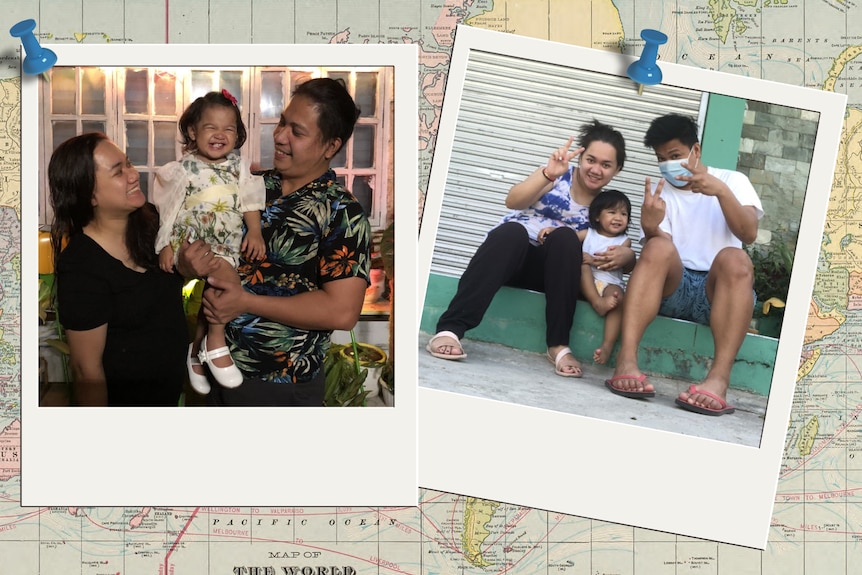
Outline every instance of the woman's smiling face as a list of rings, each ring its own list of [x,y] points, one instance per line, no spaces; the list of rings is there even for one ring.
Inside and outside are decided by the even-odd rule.
[[[103,140],[96,145],[93,155],[95,167],[95,184],[91,200],[95,209],[106,212],[123,212],[130,213],[146,203],[146,198],[140,188],[138,171],[132,166],[127,157],[114,143],[108,140]]]
[[[597,140],[590,143],[578,159],[578,165],[575,171],[575,177],[578,183],[586,190],[597,194],[620,170],[617,160],[617,154],[614,146],[606,142]]]

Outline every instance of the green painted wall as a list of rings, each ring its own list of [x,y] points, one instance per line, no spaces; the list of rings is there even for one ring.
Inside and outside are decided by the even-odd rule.
[[[739,149],[746,103],[744,99],[715,94],[711,94],[709,98],[701,141],[703,162],[709,166],[727,169],[736,170],[738,161]]]
[[[685,321],[659,317],[649,327],[644,336],[639,356],[640,367],[647,372],[696,382],[705,378],[713,353],[713,339],[709,327]],[[504,287],[496,295],[481,324],[466,334],[469,339],[503,344],[510,347],[538,353],[545,352],[544,294],[520,289]],[[778,339],[748,334],[731,373],[731,387],[768,396],[777,349]],[[574,355],[583,361],[590,361],[594,350],[601,344],[603,321],[585,301],[577,306],[570,342]],[[451,301],[457,286],[457,279],[430,273],[420,330],[431,335],[436,332],[436,322]]]

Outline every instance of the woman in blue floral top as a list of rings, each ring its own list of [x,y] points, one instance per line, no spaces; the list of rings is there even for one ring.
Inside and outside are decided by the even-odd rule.
[[[226,322],[226,336],[233,360],[244,375],[244,384],[234,389],[220,388],[208,396],[210,405],[322,405],[325,388],[323,361],[333,329],[351,330],[360,314],[369,279],[371,228],[359,202],[338,183],[329,163],[351,136],[359,111],[342,83],[328,78],[308,80],[296,89],[274,132],[274,169],[262,173],[268,197],[261,219],[262,234],[267,247],[265,259],[258,261],[241,260],[238,270],[242,285],[215,281],[203,300],[204,313],[210,322]],[[200,241],[185,245],[180,252],[180,269],[187,277],[205,275],[213,259],[206,244]]]
[[[506,206],[512,210],[488,234],[462,275],[455,295],[437,323],[437,331],[425,348],[434,357],[451,360],[467,357],[459,341],[466,331],[479,325],[496,292],[505,285],[545,292],[546,299],[546,335],[547,357],[553,363],[556,374],[565,377],[581,377],[581,365],[568,348],[575,307],[580,291],[582,245],[575,232],[589,227],[588,209],[592,200],[623,167],[626,153],[623,135],[611,127],[595,120],[581,127],[577,149],[572,150],[574,136],[551,154],[546,165],[537,169],[523,181],[513,186],[507,195]],[[630,269],[636,259],[631,248],[616,247],[600,256],[602,269]],[[578,164],[570,168],[570,162],[577,157]]]

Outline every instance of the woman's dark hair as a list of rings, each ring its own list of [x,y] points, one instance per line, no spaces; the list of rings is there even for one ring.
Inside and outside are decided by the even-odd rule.
[[[699,141],[698,136],[698,126],[696,122],[692,117],[674,113],[672,113],[654,119],[651,123],[645,134],[644,141],[645,146],[653,149],[672,140],[677,139],[684,145],[690,148]]]
[[[343,147],[351,136],[356,122],[361,112],[348,92],[343,80],[323,77],[309,80],[299,85],[293,92],[293,97],[302,96],[309,99],[318,113],[318,127],[325,143],[337,137],[341,139],[341,145],[336,153]]]
[[[204,112],[208,107],[221,106],[232,109],[235,114],[237,133],[237,138],[235,149],[241,148],[247,138],[247,134],[238,105],[225,94],[226,91],[212,91],[194,100],[186,109],[181,116],[178,123],[182,139],[183,149],[188,152],[196,150],[196,145],[189,133],[189,128],[195,126],[200,120]]]
[[[94,218],[94,208],[92,202],[96,179],[95,149],[102,141],[111,142],[104,133],[92,132],[73,137],[60,144],[53,153],[48,166],[48,175],[51,203],[54,213],[51,229],[51,237],[54,259],[57,263],[65,241],[82,230]],[[136,264],[149,269],[157,267],[158,263],[154,248],[155,238],[158,228],[158,214],[152,204],[146,204],[130,214],[125,239],[130,256]]]
[[[623,207],[627,210],[629,217],[624,231],[628,231],[628,226],[631,220],[631,204],[629,199],[623,192],[613,189],[608,189],[602,191],[594,197],[589,206],[588,214],[590,226],[595,229],[599,229],[599,216],[603,210]]]
[[[623,168],[626,157],[625,140],[621,133],[610,126],[594,119],[591,123],[583,124],[579,129],[579,133],[578,146],[587,149],[591,143],[598,141],[604,142],[614,147],[616,152],[617,162],[619,169]]]

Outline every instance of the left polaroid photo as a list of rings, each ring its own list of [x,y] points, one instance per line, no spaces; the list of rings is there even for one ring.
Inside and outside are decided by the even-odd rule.
[[[395,341],[410,341],[416,332],[418,107],[415,45],[289,46],[54,45],[58,63],[42,75],[22,75],[22,379],[22,505],[161,505],[415,505],[418,497],[416,347],[400,345],[395,366]],[[380,474],[381,442],[392,457]],[[400,274],[396,315],[395,263]]]

